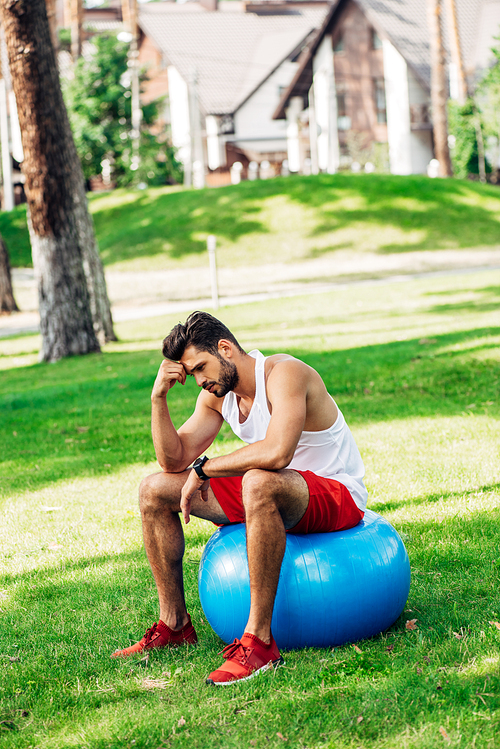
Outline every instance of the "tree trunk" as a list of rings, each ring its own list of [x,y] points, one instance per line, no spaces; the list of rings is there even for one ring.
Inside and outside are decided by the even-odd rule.
[[[72,0],[63,0],[63,25],[66,29],[71,27],[71,4]]]
[[[71,26],[71,53],[73,62],[76,62],[82,53],[82,40],[83,18],[83,0],[70,0]]]
[[[478,169],[480,182],[486,183],[486,165],[484,141],[481,124],[481,118],[476,106],[474,106],[475,113],[474,118],[476,132],[476,136],[478,156]]]
[[[442,0],[428,0],[428,15],[430,34],[431,68],[431,93],[432,115],[435,155],[439,163],[439,176],[444,177],[453,175],[448,143],[447,112],[447,83],[445,71],[445,64],[441,20]]]
[[[468,96],[468,88],[464,68],[462,50],[460,39],[457,15],[456,0],[446,0],[447,5],[448,27],[451,55],[453,61],[456,67],[458,86],[458,101],[460,105],[464,104]]]
[[[19,309],[14,298],[12,286],[10,264],[6,246],[2,237],[0,235],[0,312],[5,312],[9,313],[15,311],[19,311]]]
[[[123,25],[126,31],[132,34],[131,23],[130,0],[121,0],[122,19]]]
[[[56,0],[46,0],[46,6],[49,23],[51,39],[54,49],[57,52],[59,48],[59,41],[57,28],[56,5]]]
[[[66,356],[100,350],[92,318],[89,294],[84,269],[84,254],[81,239],[90,220],[87,212],[82,173],[61,92],[55,55],[50,39],[49,25],[44,0],[0,0],[13,86],[17,99],[24,153],[23,167],[29,214],[28,221],[39,294],[40,323],[42,338],[41,361],[55,361]]]

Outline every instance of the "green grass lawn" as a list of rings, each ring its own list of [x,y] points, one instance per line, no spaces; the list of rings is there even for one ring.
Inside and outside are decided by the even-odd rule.
[[[213,526],[195,519],[188,528],[185,571],[188,603],[201,642],[196,648],[153,653],[149,659],[115,662],[108,655],[138,638],[157,617],[155,589],[142,546],[136,489],[142,477],[156,469],[150,435],[149,394],[160,359],[159,342],[180,315],[117,325],[120,342],[108,345],[104,353],[48,365],[36,364],[37,335],[0,341],[1,483],[0,656],[0,746],[15,749],[80,749],[292,747],[299,749],[426,749],[430,747],[500,747],[500,612],[499,579],[500,464],[499,393],[500,373],[499,270],[481,273],[341,288],[331,293],[222,309],[219,316],[232,327],[245,348],[291,351],[319,370],[349,421],[365,461],[370,506],[399,529],[408,550],[412,571],[410,596],[404,613],[388,632],[352,647],[287,652],[286,666],[263,678],[218,691],[204,686],[204,678],[220,661],[221,643],[207,624],[197,596],[197,565]],[[192,409],[197,389],[192,381],[171,391],[173,421],[179,425]],[[224,429],[208,454],[230,451],[238,442]],[[405,622],[416,619],[415,629],[407,629]]]
[[[460,180],[432,180],[422,176],[360,175],[338,174],[287,178],[250,182],[218,189],[186,190],[177,187],[154,188],[141,192],[119,190],[103,195],[92,195],[90,203],[104,265],[117,270],[152,270],[195,266],[205,261],[207,235],[213,233],[218,237],[218,261],[224,268],[267,262],[303,261],[346,251],[362,253],[397,253],[421,250],[500,249],[500,192],[497,187]],[[23,206],[8,214],[0,212],[0,233],[5,237],[13,266],[31,265],[31,259]]]

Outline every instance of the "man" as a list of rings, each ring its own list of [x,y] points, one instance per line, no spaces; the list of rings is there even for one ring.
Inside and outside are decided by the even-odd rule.
[[[140,488],[140,503],[145,547],[159,594],[160,617],[139,642],[112,655],[126,656],[152,648],[197,642],[197,637],[186,609],[183,586],[182,565],[184,538],[179,512],[187,524],[191,514],[219,524],[246,522],[251,599],[250,616],[243,636],[224,649],[225,663],[209,676],[206,683],[220,685],[251,678],[260,671],[283,662],[271,632],[271,620],[287,533],[328,532],[353,527],[362,519],[368,495],[363,483],[364,469],[361,457],[343,417],[318,373],[306,364],[284,353],[265,358],[258,350],[246,354],[227,327],[206,312],[194,312],[184,324],[176,325],[163,342],[164,357],[152,390],[152,432],[156,455],[162,471],[144,479]],[[176,431],[169,414],[166,394],[178,383],[184,384],[187,376],[193,376],[201,390],[193,415]],[[225,420],[246,445],[227,455],[213,458],[201,457],[215,438]]]

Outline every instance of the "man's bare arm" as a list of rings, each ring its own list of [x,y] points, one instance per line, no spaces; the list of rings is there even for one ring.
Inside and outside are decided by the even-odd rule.
[[[151,398],[152,402],[152,433],[154,446],[157,459],[163,471],[174,472],[180,472],[184,470],[212,443],[222,424],[222,417],[219,412],[209,407],[208,402],[210,396],[205,392],[200,393],[194,413],[179,430],[175,429],[170,416],[167,401],[167,392],[178,382],[184,385],[186,378],[186,373],[182,365],[165,359],[161,365],[153,387]]]
[[[310,381],[310,369],[300,361],[290,359],[279,363],[270,374],[267,384],[267,394],[272,406],[272,414],[265,439],[243,447],[228,455],[210,459],[206,467],[206,474],[212,477],[242,475],[249,470],[257,468],[269,470],[278,470],[286,467],[292,459],[305,422],[307,409],[307,397]]]

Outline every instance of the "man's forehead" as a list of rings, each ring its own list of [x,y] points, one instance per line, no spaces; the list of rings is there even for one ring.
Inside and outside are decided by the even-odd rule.
[[[186,348],[180,360],[179,361],[182,365],[188,374],[196,367],[200,364],[207,361],[208,358],[213,357],[208,351],[200,351],[191,345]]]

